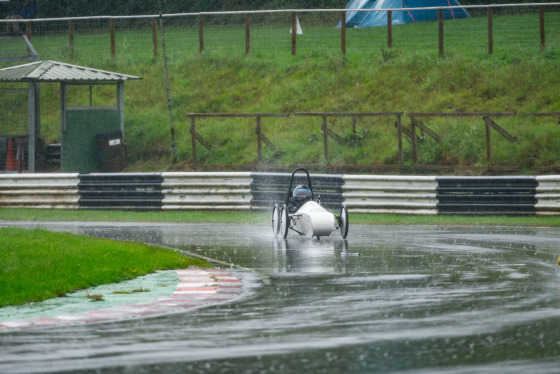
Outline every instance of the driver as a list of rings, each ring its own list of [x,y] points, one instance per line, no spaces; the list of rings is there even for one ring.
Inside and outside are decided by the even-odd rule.
[[[300,208],[307,202],[311,200],[312,193],[308,186],[306,185],[299,185],[294,188],[293,192],[294,202],[294,207],[293,211],[295,212],[296,211]]]

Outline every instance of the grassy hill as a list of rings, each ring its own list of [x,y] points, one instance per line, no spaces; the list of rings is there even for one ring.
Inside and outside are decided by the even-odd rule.
[[[488,55],[485,37],[485,17],[446,23],[446,53],[440,57],[437,48],[437,22],[395,27],[395,48],[387,49],[385,28],[348,30],[347,55],[340,54],[339,29],[323,24],[305,26],[304,34],[298,37],[298,53],[292,57],[285,26],[259,26],[252,29],[255,40],[250,54],[244,54],[243,27],[209,28],[204,35],[208,40],[204,53],[198,54],[198,29],[173,27],[167,30],[169,75],[178,155],[172,152],[163,63],[160,49],[158,57],[152,55],[150,29],[118,30],[116,57],[108,56],[107,49],[91,48],[106,41],[107,35],[83,34],[78,37],[72,58],[64,44],[68,38],[63,35],[35,38],[34,45],[43,58],[50,58],[93,67],[142,76],[143,80],[126,83],[126,140],[128,144],[129,171],[212,169],[214,165],[225,165],[230,169],[278,168],[312,163],[325,172],[342,165],[352,165],[348,170],[366,170],[368,165],[398,165],[395,117],[375,117],[354,122],[349,118],[329,119],[328,126],[347,142],[343,145],[330,138],[328,161],[324,157],[321,118],[294,116],[293,112],[517,112],[515,117],[494,118],[497,123],[519,139],[514,143],[492,132],[493,165],[520,166],[519,174],[554,170],[560,159],[558,118],[525,118],[526,113],[559,111],[560,105],[560,40],[549,37],[546,51],[540,51],[534,32],[534,14],[496,18],[495,29],[506,29],[513,22],[530,36],[502,33],[496,36],[494,54]],[[418,164],[454,168],[486,165],[485,125],[481,118],[445,119],[425,119],[425,124],[439,134],[440,142],[424,135],[418,145]],[[197,119],[197,132],[213,146],[210,150],[198,143],[197,166],[192,165],[189,113],[260,113],[290,113],[288,118],[262,119],[262,131],[274,145],[275,151],[263,145],[263,160],[258,164],[254,119]],[[43,135],[49,143],[59,139],[58,85],[46,85],[42,90]],[[547,24],[552,35],[559,31],[559,16],[553,13]],[[403,145],[406,165],[411,165],[412,144],[405,138]],[[266,31],[268,40],[282,41],[266,48],[258,33]],[[76,90],[72,100],[86,100],[90,92]],[[113,93],[101,90],[98,94],[102,102]],[[410,127],[410,120],[403,115],[403,124]]]

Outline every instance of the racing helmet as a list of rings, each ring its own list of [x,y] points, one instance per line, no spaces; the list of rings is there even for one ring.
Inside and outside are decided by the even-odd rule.
[[[293,193],[293,197],[299,200],[309,198],[313,195],[312,194],[311,190],[309,189],[307,185],[298,185],[294,188]]]

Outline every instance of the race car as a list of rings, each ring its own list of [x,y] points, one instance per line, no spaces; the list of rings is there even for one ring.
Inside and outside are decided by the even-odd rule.
[[[343,203],[339,217],[322,207],[322,200],[320,196],[316,202],[315,200],[309,173],[304,168],[298,168],[293,171],[291,177],[286,199],[283,205],[275,204],[272,215],[272,227],[274,236],[280,235],[285,239],[290,231],[301,236],[314,237],[328,236],[335,231],[340,230],[341,236],[345,239],[348,233],[348,214],[346,206]],[[307,185],[298,185],[292,190],[295,174],[301,171],[307,175]]]

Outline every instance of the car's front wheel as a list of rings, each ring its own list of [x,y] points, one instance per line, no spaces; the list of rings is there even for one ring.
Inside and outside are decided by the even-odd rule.
[[[282,238],[286,238],[287,236],[290,225],[288,213],[288,210],[285,204],[282,208],[281,218],[280,223],[280,231]]]

